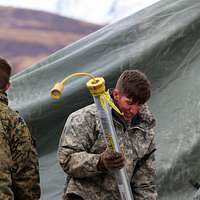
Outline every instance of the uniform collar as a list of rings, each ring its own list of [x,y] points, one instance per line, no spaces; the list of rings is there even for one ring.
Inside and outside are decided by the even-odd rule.
[[[0,89],[0,102],[5,104],[8,105],[8,100],[7,95],[4,91]]]

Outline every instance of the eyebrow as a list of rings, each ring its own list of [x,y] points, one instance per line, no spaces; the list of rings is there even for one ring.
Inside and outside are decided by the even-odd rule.
[[[143,105],[145,103],[141,103],[138,101],[134,101],[132,97],[132,99],[127,97],[125,98],[127,98],[127,102],[132,104],[136,104],[137,103],[139,105]]]

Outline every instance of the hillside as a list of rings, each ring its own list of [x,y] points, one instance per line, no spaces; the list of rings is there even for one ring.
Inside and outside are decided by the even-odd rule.
[[[45,12],[14,8],[8,7],[0,7],[0,44],[0,55],[7,59],[13,66],[13,73],[16,73],[31,65],[35,63],[56,51],[85,36],[97,30],[102,27],[98,25],[87,23],[80,21]]]

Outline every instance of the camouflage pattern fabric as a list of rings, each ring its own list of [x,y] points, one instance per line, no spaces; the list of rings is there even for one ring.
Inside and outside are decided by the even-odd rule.
[[[8,107],[8,100],[6,94],[0,90],[0,200],[38,200],[40,197],[39,174],[38,156],[35,148],[33,140],[29,131],[22,117],[16,112],[15,112]]]
[[[200,189],[198,189],[198,190],[195,194],[193,198],[193,200],[200,200]]]
[[[68,117],[59,143],[58,156],[61,166],[68,176],[67,177],[66,186],[63,198],[65,200],[72,200],[67,196],[70,194],[76,194],[80,196],[85,200],[117,200],[121,199],[120,196],[113,172],[109,171],[100,171],[96,168],[101,154],[106,148],[106,142],[100,127],[100,122],[97,111],[96,106],[92,104],[73,113]],[[149,111],[147,105],[144,105],[141,112],[132,124],[128,125],[120,119],[116,113],[113,114],[113,120],[120,145],[123,149],[125,155],[127,172],[131,185],[135,200],[157,200],[157,195],[154,178],[155,180],[155,160],[154,151],[155,153],[154,133],[153,129],[155,125],[155,121],[152,115]]]

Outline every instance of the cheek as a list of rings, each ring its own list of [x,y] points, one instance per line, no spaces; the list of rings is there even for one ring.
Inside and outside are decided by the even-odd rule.
[[[135,105],[133,109],[135,112],[136,113],[140,112],[141,108],[141,107],[136,105],[136,107]]]
[[[132,114],[137,114],[140,110],[140,106],[134,105],[132,105],[129,110]]]
[[[140,108],[138,107],[135,108],[136,113],[138,113],[140,110]]]

